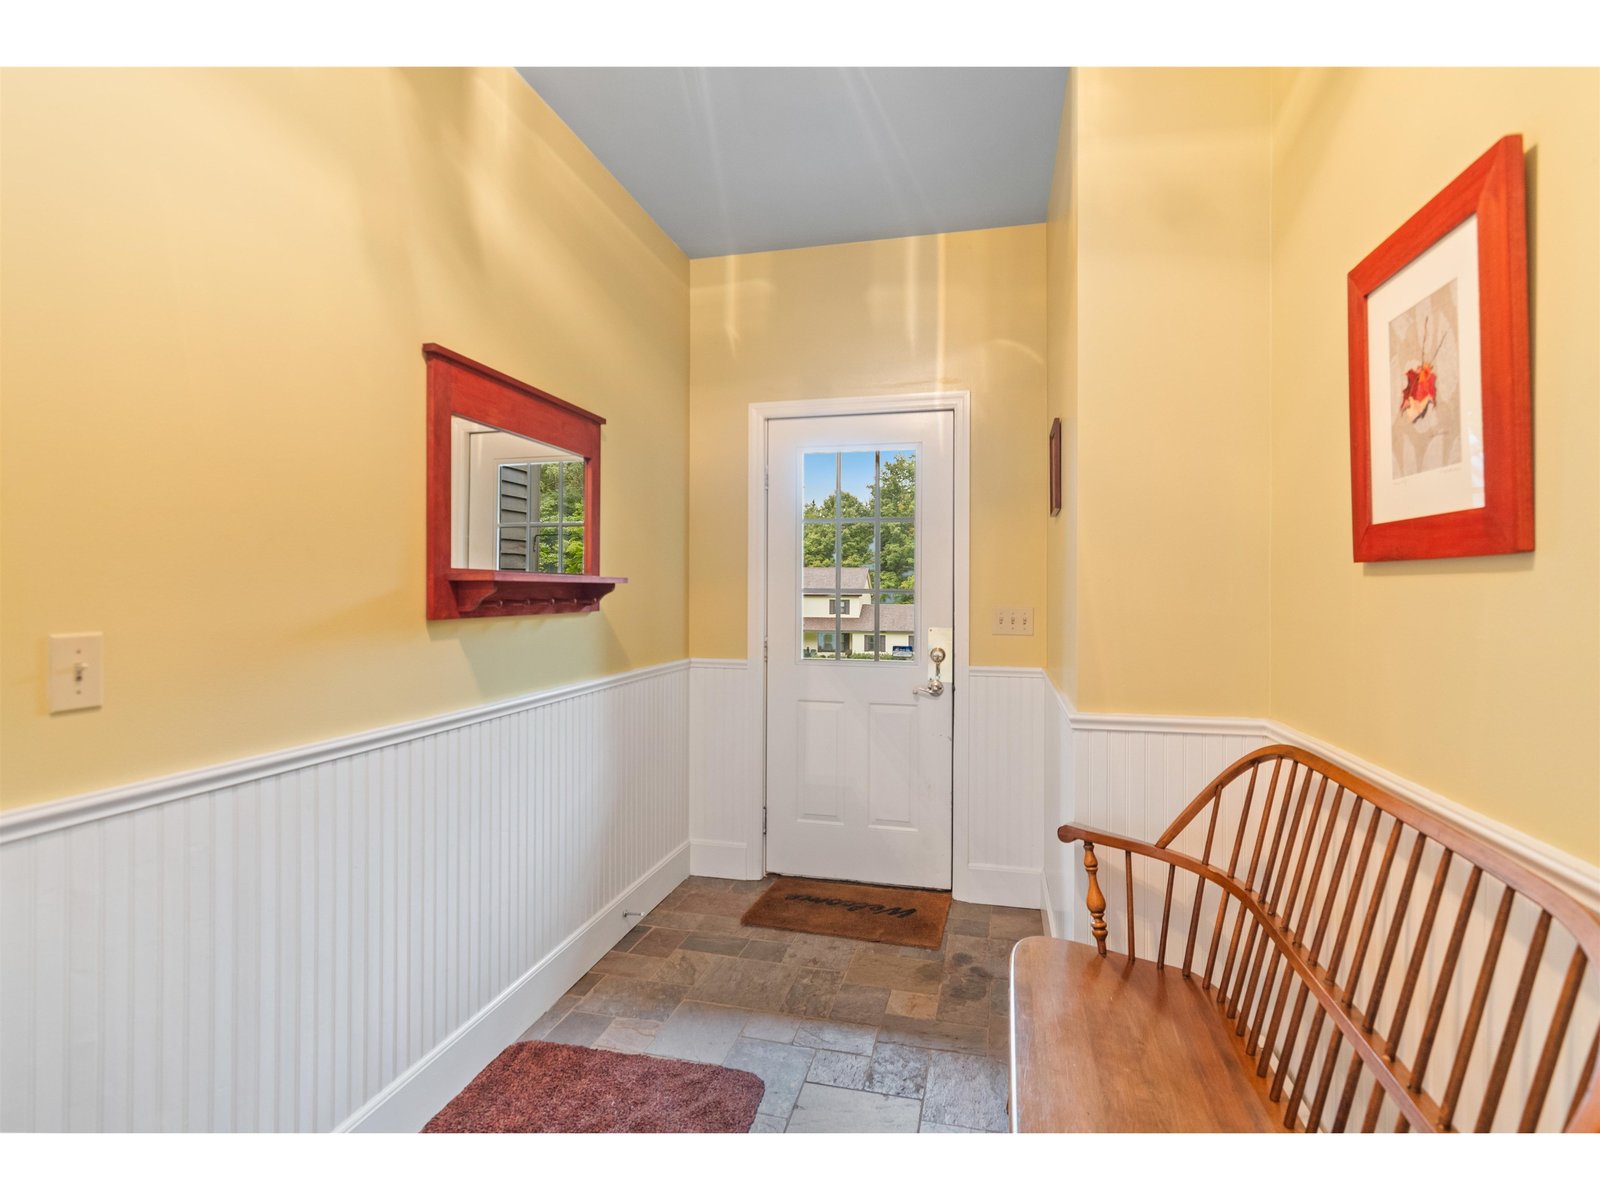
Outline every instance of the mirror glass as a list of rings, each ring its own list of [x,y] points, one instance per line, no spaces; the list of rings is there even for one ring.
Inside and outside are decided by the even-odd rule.
[[[567,450],[453,415],[451,419],[452,568],[582,575],[584,568],[584,458]]]

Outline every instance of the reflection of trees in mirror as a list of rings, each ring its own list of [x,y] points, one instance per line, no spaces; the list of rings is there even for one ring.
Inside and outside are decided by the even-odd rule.
[[[584,463],[580,461],[546,462],[510,465],[502,469],[500,526],[501,570],[533,570],[553,574],[584,574]],[[537,503],[531,521],[526,512],[526,500],[517,501],[517,478],[526,470],[537,474]],[[536,547],[536,562],[527,564],[526,543],[530,540]]]
[[[552,462],[540,464],[539,511],[539,523],[550,525],[561,523],[581,522],[583,518],[583,462]]]

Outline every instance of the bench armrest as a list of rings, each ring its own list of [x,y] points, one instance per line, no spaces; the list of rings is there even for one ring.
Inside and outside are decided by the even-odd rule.
[[[1084,865],[1088,880],[1085,902],[1091,917],[1091,931],[1095,939],[1098,953],[1103,957],[1106,953],[1107,925],[1104,918],[1106,899],[1098,884],[1097,875],[1099,863],[1095,851],[1096,846],[1123,851],[1129,865],[1125,873],[1127,888],[1127,951],[1130,962],[1135,956],[1133,921],[1133,874],[1131,868],[1131,856],[1135,854],[1166,863],[1171,867],[1182,867],[1203,877],[1207,874],[1207,867],[1191,857],[1151,843],[1083,826],[1066,824],[1058,827],[1057,837],[1066,844],[1081,840],[1084,845]]]
[[[1076,841],[1101,845],[1134,853],[1140,853],[1167,861],[1169,852],[1153,843],[1083,826],[1065,824],[1058,827],[1057,836],[1064,843],[1070,844]]]

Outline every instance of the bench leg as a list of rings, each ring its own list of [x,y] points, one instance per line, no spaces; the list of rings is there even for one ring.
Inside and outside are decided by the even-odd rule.
[[[1097,881],[1098,861],[1094,852],[1093,842],[1084,841],[1084,864],[1088,880],[1086,903],[1091,916],[1091,930],[1097,944],[1097,951],[1100,956],[1106,956],[1107,927],[1104,917],[1106,901]]]

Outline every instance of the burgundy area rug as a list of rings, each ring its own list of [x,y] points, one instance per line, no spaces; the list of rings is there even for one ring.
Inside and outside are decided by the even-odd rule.
[[[482,1071],[422,1129],[424,1133],[659,1133],[747,1132],[755,1118],[765,1085],[755,1074],[719,1066],[649,1057],[533,1040],[511,1045]]]

